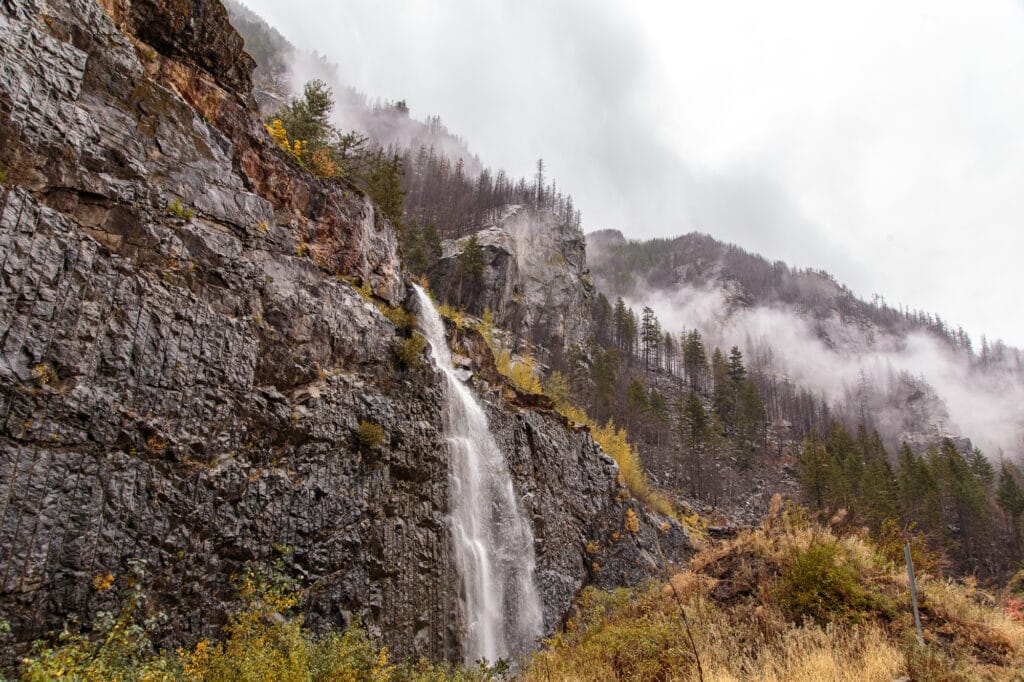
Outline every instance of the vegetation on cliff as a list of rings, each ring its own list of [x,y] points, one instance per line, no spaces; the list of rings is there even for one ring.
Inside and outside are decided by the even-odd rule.
[[[388,649],[377,642],[357,622],[342,631],[312,632],[297,613],[306,592],[297,581],[287,578],[281,566],[270,571],[255,564],[234,579],[240,607],[230,615],[219,640],[201,639],[188,647],[159,651],[150,639],[163,617],[148,604],[143,587],[146,579],[143,565],[134,563],[132,572],[119,580],[104,575],[93,584],[98,592],[122,586],[121,605],[116,612],[101,612],[90,628],[67,627],[53,643],[37,642],[32,654],[21,661],[21,679],[27,682],[67,679],[83,682],[169,682],[173,681],[238,682],[273,680],[280,682],[326,681],[339,682],[397,682],[401,681],[464,682],[492,679],[508,667],[482,664],[476,669],[419,661],[392,662]]]

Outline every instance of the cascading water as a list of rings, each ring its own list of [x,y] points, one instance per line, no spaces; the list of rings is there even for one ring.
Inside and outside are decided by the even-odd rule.
[[[504,458],[489,428],[485,413],[469,389],[456,376],[442,321],[430,298],[421,287],[415,286],[420,308],[420,328],[429,343],[432,359],[446,377],[445,431],[450,451],[450,507],[454,559],[463,583],[464,607],[467,629],[464,650],[467,664],[482,659],[494,662],[500,658],[511,659],[528,652],[542,633],[542,610],[534,581],[535,559],[532,529],[520,510]]]

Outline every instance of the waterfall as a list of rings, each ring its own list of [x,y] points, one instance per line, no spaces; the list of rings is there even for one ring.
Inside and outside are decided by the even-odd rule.
[[[450,456],[450,515],[454,561],[462,581],[463,606],[467,627],[464,643],[465,662],[471,664],[483,657],[493,663],[500,658],[511,659],[530,651],[542,631],[542,610],[534,581],[535,561],[532,529],[520,510],[505,460],[491,432],[483,409],[467,386],[456,376],[442,321],[430,298],[421,287],[415,286],[420,308],[419,326],[429,343],[432,359],[446,378],[446,403],[444,407],[444,428]]]

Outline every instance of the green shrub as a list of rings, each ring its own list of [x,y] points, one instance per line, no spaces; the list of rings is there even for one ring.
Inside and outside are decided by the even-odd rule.
[[[384,315],[398,330],[403,335],[408,335],[416,328],[416,318],[414,314],[410,313],[399,307],[384,306],[382,310]]]
[[[833,539],[825,538],[813,541],[806,549],[796,548],[783,566],[775,594],[778,603],[788,615],[799,621],[809,617],[823,624],[836,618],[845,619],[856,617],[857,613],[871,608],[870,595],[860,582],[858,571],[844,554],[839,546]]]
[[[399,344],[396,351],[398,358],[402,365],[408,368],[413,368],[419,366],[422,362],[422,355],[427,343],[425,337],[415,332],[412,336]]]
[[[383,444],[385,437],[383,428],[378,424],[367,421],[360,421],[357,431],[357,441],[360,449],[373,449],[378,447]]]
[[[194,217],[194,212],[184,207],[179,199],[175,198],[168,206],[168,211],[177,217],[187,220]]]

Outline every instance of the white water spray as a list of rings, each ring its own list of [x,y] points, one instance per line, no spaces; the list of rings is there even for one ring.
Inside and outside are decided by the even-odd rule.
[[[506,464],[491,432],[484,411],[471,392],[455,375],[442,321],[430,298],[421,287],[415,286],[420,308],[419,325],[429,343],[433,360],[446,377],[445,431],[450,453],[450,500],[452,539],[455,563],[463,583],[464,610],[467,626],[464,648],[466,662],[471,664],[484,658],[491,662],[514,658],[530,651],[542,631],[542,610],[534,581],[535,561],[532,529],[520,511]]]

